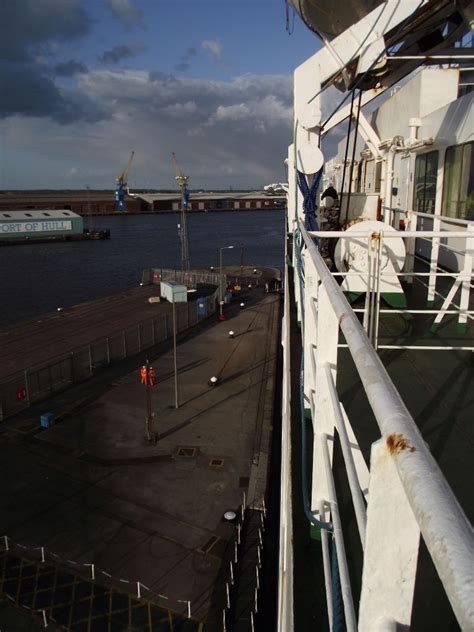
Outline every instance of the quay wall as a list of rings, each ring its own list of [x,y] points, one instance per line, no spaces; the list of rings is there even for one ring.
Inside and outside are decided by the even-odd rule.
[[[173,332],[172,310],[152,318],[148,318],[142,321],[95,339],[88,344],[69,349],[43,363],[25,367],[3,379],[0,384],[0,421],[20,412],[53,394],[92,377],[98,372],[114,363],[136,355],[147,349],[172,338]],[[176,305],[176,320],[177,334],[196,325],[216,312],[218,301],[218,290],[199,300]]]

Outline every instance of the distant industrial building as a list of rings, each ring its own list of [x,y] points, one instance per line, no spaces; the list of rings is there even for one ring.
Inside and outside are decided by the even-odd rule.
[[[191,193],[189,201],[189,211],[194,212],[241,210],[259,210],[273,209],[285,206],[286,202],[285,196],[268,196],[259,192],[242,193],[226,192],[219,193],[202,192],[198,193]],[[154,194],[145,194],[137,193],[136,197],[143,200],[149,204],[151,210],[155,212],[176,212],[180,210],[181,206],[181,199],[179,194],[160,193]]]
[[[82,234],[84,229],[83,222],[83,218],[77,214],[69,210],[59,210],[49,209],[47,210],[26,210],[20,211],[16,210],[4,211],[0,211],[0,240],[8,240],[29,238],[33,239],[62,236],[70,236]]]
[[[117,203],[113,192],[76,191],[17,191],[15,192],[0,192],[0,211],[19,210],[28,212],[32,210],[59,211],[68,210],[81,216],[121,214],[125,211],[117,211]],[[272,210],[285,207],[287,198],[283,195],[267,195],[259,191],[242,193],[229,191],[216,193],[208,192],[190,192],[189,211],[194,212],[247,210]],[[178,212],[181,208],[181,196],[180,191],[168,193],[135,193],[126,196],[126,214],[149,213],[163,213]]]

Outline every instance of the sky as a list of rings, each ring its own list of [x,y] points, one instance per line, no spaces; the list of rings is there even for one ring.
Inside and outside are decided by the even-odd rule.
[[[285,0],[3,0],[0,30],[0,190],[29,189],[114,189],[116,176],[125,169],[131,150],[136,151],[128,179],[131,189],[172,189],[176,186],[170,152],[175,152],[183,172],[189,176],[190,189],[254,189],[273,182],[286,181],[284,162],[292,136],[292,71],[321,47],[318,39],[290,12],[291,35],[286,30]]]

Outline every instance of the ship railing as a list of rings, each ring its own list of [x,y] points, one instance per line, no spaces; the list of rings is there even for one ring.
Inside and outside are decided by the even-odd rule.
[[[313,428],[313,453],[312,486],[310,502],[312,522],[321,526],[324,570],[330,629],[336,630],[341,613],[338,605],[342,599],[346,630],[396,630],[398,625],[410,627],[420,537],[421,533],[458,622],[463,630],[474,629],[474,538],[471,526],[382,363],[366,332],[325,263],[312,236],[300,225],[295,246],[295,289],[303,338],[302,427],[306,414],[311,417]],[[342,332],[382,436],[371,445],[370,476],[350,422],[336,389],[339,337]],[[349,573],[338,500],[336,495],[332,464],[336,428],[340,440],[363,552],[360,599],[357,620]],[[289,556],[280,555],[280,580]]]
[[[449,230],[449,237],[461,241],[464,245],[463,267],[456,271],[449,271],[437,265],[435,260],[427,261],[415,255],[411,256],[414,252],[414,240],[420,237],[420,232],[408,230],[403,231],[383,230],[377,232],[364,230],[362,222],[359,231],[313,231],[308,234],[317,240],[328,239],[354,240],[360,245],[364,245],[366,252],[366,275],[361,271],[337,271],[334,275],[344,279],[352,277],[360,279],[364,276],[364,290],[366,297],[364,308],[355,308],[355,312],[364,313],[363,325],[375,349],[419,349],[449,351],[455,349],[466,351],[474,351],[474,346],[457,344],[452,346],[446,344],[430,345],[397,345],[379,344],[379,326],[380,316],[387,313],[417,316],[425,315],[434,317],[430,328],[432,332],[436,332],[445,316],[456,316],[458,329],[463,334],[466,330],[468,321],[474,321],[474,311],[471,304],[471,291],[474,287],[474,223],[468,222],[465,230]],[[380,307],[383,294],[381,279],[387,281],[392,285],[398,285],[397,279],[411,285],[415,281],[426,288],[426,309],[403,308],[397,309],[393,307],[387,309]],[[406,258],[404,268],[398,272],[396,265],[385,266],[383,255],[386,242],[394,239],[403,239],[406,243]],[[445,238],[446,231],[438,230],[422,231],[423,239],[433,242]],[[425,269],[415,269],[415,261],[419,261]],[[389,248],[385,258],[391,259]],[[444,287],[439,288],[440,281]]]

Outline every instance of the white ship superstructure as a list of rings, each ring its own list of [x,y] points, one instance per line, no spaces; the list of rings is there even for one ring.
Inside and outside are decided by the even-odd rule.
[[[291,2],[308,26],[324,39],[324,47],[294,71],[294,138],[288,152],[288,235],[283,338],[284,358],[279,601],[279,631],[303,630],[301,609],[306,607],[300,575],[308,570],[310,553],[301,554],[300,534],[310,533],[318,540],[316,560],[324,589],[313,598],[319,604],[306,614],[314,629],[355,630],[437,629],[456,621],[462,630],[474,630],[474,540],[471,521],[474,509],[462,483],[453,490],[447,480],[456,480],[444,462],[465,459],[464,443],[473,440],[465,406],[459,405],[448,419],[450,442],[436,443],[428,431],[451,387],[442,377],[444,367],[452,365],[454,378],[465,371],[472,353],[472,278],[474,247],[473,168],[472,38],[468,34],[474,13],[474,2],[399,1],[337,3],[337,8],[311,0]],[[446,607],[432,601],[432,611],[420,616],[423,589],[430,590],[432,580],[423,579],[425,557],[432,560]],[[329,86],[337,86],[346,100],[328,116],[322,116],[321,95]],[[341,123],[349,128],[335,155],[325,157],[324,136]],[[330,222],[318,206],[322,192],[332,182],[339,196]],[[301,499],[296,500],[294,478],[301,477]],[[420,408],[416,395],[432,398]],[[295,433],[302,436],[302,446],[295,444]],[[326,247],[338,239],[337,248]]]

